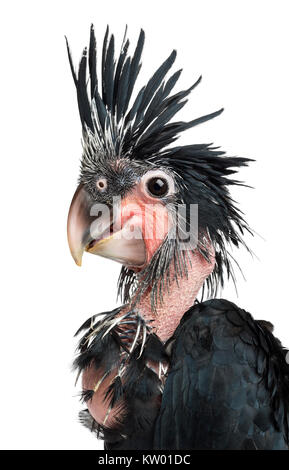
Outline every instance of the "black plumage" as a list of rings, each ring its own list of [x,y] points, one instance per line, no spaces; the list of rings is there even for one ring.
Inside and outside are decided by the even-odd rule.
[[[113,368],[118,368],[118,373],[107,389],[105,396],[109,401],[110,408],[118,404],[120,400],[124,400],[124,405],[119,408],[124,408],[124,415],[116,421],[113,429],[109,429],[105,425],[101,426],[90,417],[88,411],[84,410],[80,416],[81,422],[92,430],[96,432],[97,436],[104,438],[106,449],[128,449],[143,448],[150,449],[153,445],[153,428],[159,409],[163,387],[161,380],[147,365],[148,361],[167,361],[168,357],[164,346],[155,334],[150,334],[142,319],[132,311],[122,317],[118,317],[118,310],[102,314],[101,320],[97,321],[95,316],[85,322],[84,326],[79,329],[77,333],[87,328],[86,332],[79,342],[79,353],[74,363],[79,373],[93,365],[95,370],[102,369],[104,378]],[[131,336],[130,347],[121,339],[123,329],[128,325],[127,321],[131,327]],[[83,390],[81,400],[87,403],[93,396],[95,390]],[[139,330],[138,337],[135,333]],[[135,327],[131,326],[134,321]],[[130,336],[127,332],[126,337]],[[102,381],[101,377],[98,384]]]
[[[172,337],[164,345],[137,309],[139,297],[150,289],[152,309],[162,300],[165,289],[169,290],[169,267],[173,266],[175,282],[186,276],[188,271],[188,255],[180,249],[180,240],[166,237],[140,275],[124,266],[119,277],[119,291],[126,305],[112,311],[93,316],[77,331],[83,333],[74,365],[80,374],[92,367],[103,372],[93,389],[84,389],[81,397],[88,407],[103,380],[116,369],[115,376],[106,390],[105,399],[109,401],[108,413],[114,406],[119,406],[119,414],[112,427],[98,424],[86,409],[81,414],[81,421],[105,441],[105,449],[288,449],[289,387],[289,368],[285,356],[287,352],[273,335],[271,323],[254,320],[250,314],[228,301],[217,299],[195,304],[186,312]],[[181,69],[166,78],[176,59],[176,51],[172,52],[132,100],[140,67],[145,33],[141,30],[134,53],[129,55],[129,40],[124,36],[119,56],[115,56],[115,42],[107,27],[103,43],[100,81],[97,72],[97,50],[94,30],[91,26],[89,48],[84,50],[76,73],[68,47],[69,60],[76,89],[83,134],[83,152],[80,182],[92,201],[111,203],[113,196],[127,194],[142,175],[152,168],[164,168],[173,175],[177,190],[169,202],[172,206],[198,204],[199,229],[197,251],[208,261],[209,254],[205,239],[209,241],[215,253],[215,267],[206,280],[209,296],[216,296],[218,287],[223,285],[226,277],[234,277],[229,247],[245,246],[243,234],[252,232],[229,192],[230,186],[243,184],[232,175],[251,161],[247,158],[229,157],[218,147],[208,144],[173,146],[180,133],[220,115],[223,109],[186,122],[170,122],[186,103],[188,95],[201,82],[201,77],[188,89],[171,94],[180,76]],[[104,194],[97,194],[95,182],[99,175],[105,176],[110,189]]]
[[[250,314],[228,301],[215,299],[196,305],[186,313],[174,335],[175,339],[172,353],[170,370],[162,399],[162,404],[155,426],[154,449],[288,449],[289,387],[289,367],[285,360],[285,351],[267,328],[262,323],[255,321]]]
[[[112,431],[94,422],[94,430],[104,438],[107,449],[220,449],[289,449],[289,367],[285,359],[286,351],[268,328],[267,322],[255,321],[249,313],[226,300],[215,299],[194,305],[184,316],[169,343],[173,344],[169,356],[167,345],[163,345],[155,335],[148,335],[143,352],[140,356],[140,343],[128,357],[128,363],[123,376],[123,382],[118,375],[107,392],[113,405],[122,396],[126,402],[126,411]],[[167,362],[169,366],[164,387],[160,379],[147,365],[148,361]],[[108,359],[109,351],[98,330],[96,334],[108,363],[119,364],[120,358]],[[86,364],[78,361],[79,367],[90,366],[91,356],[86,355]],[[91,399],[91,391],[83,391],[83,399]],[[90,427],[93,419],[87,417],[86,423]],[[102,325],[105,330],[105,318]],[[93,345],[89,349],[93,353]]]

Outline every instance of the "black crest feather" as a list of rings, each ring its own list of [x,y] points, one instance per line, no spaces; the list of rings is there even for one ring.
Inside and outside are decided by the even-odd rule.
[[[216,255],[215,269],[206,281],[211,295],[215,294],[218,286],[223,285],[225,277],[233,277],[232,258],[228,251],[230,245],[236,246],[245,245],[242,238],[245,231],[251,232],[240,211],[231,197],[228,187],[242,184],[231,177],[241,166],[247,166],[250,159],[225,156],[224,152],[210,144],[189,145],[172,147],[171,145],[183,131],[212,119],[222,114],[223,108],[187,122],[179,121],[171,121],[180,109],[186,104],[188,95],[201,82],[201,76],[190,88],[171,95],[181,73],[181,69],[166,78],[176,59],[176,50],[165,60],[131,101],[141,66],[141,59],[145,36],[141,29],[133,56],[129,56],[129,41],[125,33],[119,55],[115,55],[115,41],[107,26],[102,49],[101,80],[98,79],[97,66],[97,49],[94,29],[91,25],[89,49],[84,49],[77,73],[74,67],[68,43],[67,47],[70,65],[77,92],[79,111],[83,129],[84,153],[82,164],[82,174],[88,172],[93,173],[93,168],[97,169],[98,155],[105,159],[118,158],[122,157],[139,163],[166,166],[173,171],[180,189],[179,203],[198,204],[200,236],[209,238],[214,247]],[[185,265],[185,255],[180,260],[176,245],[166,241],[154,257],[148,269],[142,276],[145,281],[145,288],[152,286],[155,280],[164,279],[166,270],[170,262],[174,261],[176,270],[181,274],[185,270],[180,266]],[[123,267],[118,287],[125,301],[129,298],[137,280],[135,274]],[[197,248],[206,257],[206,250],[201,245]],[[153,289],[152,298],[156,299],[156,293]],[[163,284],[157,288],[163,289]]]

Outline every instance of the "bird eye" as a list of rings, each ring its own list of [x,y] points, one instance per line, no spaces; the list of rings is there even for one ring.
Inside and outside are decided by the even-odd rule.
[[[146,185],[149,192],[152,196],[157,197],[162,197],[166,195],[168,193],[169,187],[167,180],[165,178],[159,177],[155,176],[157,177],[153,177],[148,180]]]
[[[107,182],[106,178],[101,178],[96,181],[96,186],[99,191],[103,192],[107,187]]]

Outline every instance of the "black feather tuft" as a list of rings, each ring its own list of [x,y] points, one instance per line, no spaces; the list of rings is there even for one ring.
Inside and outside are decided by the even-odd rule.
[[[165,351],[165,348],[163,344],[160,340],[157,335],[151,333],[148,337],[146,344],[146,347],[144,351],[143,358],[146,360],[154,361],[157,362],[168,361],[168,357]]]
[[[91,95],[91,100],[94,97],[98,86],[97,73],[97,58],[96,41],[93,24],[92,26],[91,24],[90,38],[89,51],[89,73],[90,77]]]
[[[124,392],[122,382],[120,377],[118,376],[117,376],[107,389],[105,396],[105,399],[109,398],[110,400],[110,407],[114,407],[117,402],[122,398]]]
[[[87,402],[92,400],[94,394],[94,390],[93,390],[85,389],[87,390],[82,390],[81,394],[81,398],[80,399],[82,403],[87,403]]]

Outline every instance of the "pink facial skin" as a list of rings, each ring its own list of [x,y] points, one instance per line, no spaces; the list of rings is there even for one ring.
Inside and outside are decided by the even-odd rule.
[[[143,191],[141,185],[139,185],[131,191],[129,195],[125,198],[123,200],[121,204],[121,226],[124,226],[129,220],[133,220],[133,224],[132,229],[140,228],[145,245],[146,255],[146,263],[142,268],[149,263],[154,253],[163,241],[172,225],[170,215],[165,205],[164,205],[156,199],[150,196]]]

